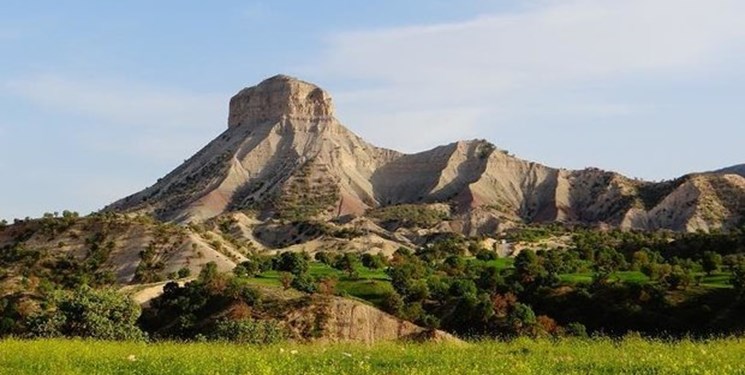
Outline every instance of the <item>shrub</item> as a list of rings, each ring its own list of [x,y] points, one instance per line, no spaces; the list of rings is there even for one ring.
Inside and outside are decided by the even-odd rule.
[[[55,305],[48,310],[30,317],[28,323],[30,337],[56,337],[60,336],[99,339],[100,340],[145,340],[145,335],[136,324],[141,312],[140,307],[135,302],[113,290],[96,290],[84,286],[73,292],[63,292],[51,302]]]
[[[361,256],[361,262],[363,266],[369,269],[380,269],[386,267],[386,260],[382,254],[378,254],[374,255],[366,253]]]
[[[216,322],[213,328],[207,338],[216,341],[226,341],[247,344],[274,344],[286,340],[289,335],[286,329],[281,326],[278,322],[270,320],[264,320],[258,321],[250,319],[240,320],[235,320],[223,319]]]
[[[385,223],[399,225],[405,227],[409,227],[430,228],[443,221],[448,219],[448,214],[439,210],[430,208],[424,205],[407,204],[379,208],[371,211],[366,214],[371,217],[382,221]]]
[[[180,278],[186,278],[190,276],[191,276],[191,270],[187,267],[183,267],[178,270],[177,275]]]
[[[351,279],[358,279],[359,275],[356,268],[360,265],[360,260],[359,256],[353,253],[346,253],[339,258],[334,265],[334,268],[346,272],[348,277]]]
[[[393,315],[397,316],[401,316],[402,310],[404,305],[404,301],[400,294],[394,291],[391,291],[384,296],[381,308],[386,312]]]
[[[307,254],[303,253],[289,252],[284,252],[274,258],[275,263],[274,265],[274,269],[291,273],[297,276],[306,273],[309,268],[309,260]]]
[[[578,337],[583,338],[587,338],[588,334],[586,328],[583,324],[576,322],[572,322],[567,325],[565,329],[566,334],[570,336]]]
[[[300,275],[296,275],[291,282],[291,287],[297,290],[308,293],[315,293],[317,289],[317,285],[311,276],[306,273]]]

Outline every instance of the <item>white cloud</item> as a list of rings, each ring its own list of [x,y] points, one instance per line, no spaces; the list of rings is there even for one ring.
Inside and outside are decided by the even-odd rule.
[[[342,33],[329,37],[324,55],[311,70],[320,76],[371,82],[376,86],[357,92],[342,92],[334,94],[344,117],[364,133],[373,134],[401,128],[400,120],[391,122],[396,128],[382,128],[378,118],[381,111],[388,118],[406,118],[406,114],[414,111],[420,119],[454,117],[465,108],[480,115],[460,122],[470,130],[489,125],[480,119],[496,116],[490,125],[498,124],[500,118],[514,118],[533,111],[555,110],[558,114],[576,116],[621,116],[640,110],[625,102],[575,94],[572,103],[565,98],[554,98],[563,108],[544,103],[563,89],[575,89],[634,76],[638,79],[661,79],[710,74],[735,51],[740,51],[745,41],[745,2],[738,0],[542,0],[522,11],[483,16],[461,22]],[[445,128],[417,134],[418,143],[431,145],[462,137],[462,130],[452,124]],[[382,144],[389,146],[399,143],[392,137]]]

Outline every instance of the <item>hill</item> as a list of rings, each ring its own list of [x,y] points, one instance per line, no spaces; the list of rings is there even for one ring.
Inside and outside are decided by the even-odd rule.
[[[371,145],[342,125],[335,117],[331,96],[315,85],[287,76],[279,75],[242,90],[231,99],[227,130],[180,166],[149,188],[111,204],[105,211],[146,213],[168,222],[200,222],[231,212],[250,212],[263,223],[273,219],[295,222],[311,220],[327,221],[363,216],[371,210],[404,204],[415,205],[446,204],[452,216],[443,229],[468,235],[488,234],[523,223],[561,222],[629,229],[691,231],[736,227],[745,217],[745,176],[734,174],[698,174],[658,183],[634,180],[615,173],[591,168],[575,171],[553,168],[519,159],[483,140],[460,141],[415,154],[405,154]]]

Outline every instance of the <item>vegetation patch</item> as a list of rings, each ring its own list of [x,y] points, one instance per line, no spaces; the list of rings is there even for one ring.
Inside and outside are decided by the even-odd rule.
[[[605,374],[628,373],[653,374],[736,374],[745,372],[742,354],[745,350],[745,343],[738,339],[721,339],[704,341],[661,341],[630,337],[619,340],[589,339],[490,341],[469,345],[458,345],[443,343],[416,344],[412,343],[384,343],[371,346],[346,344],[324,345],[315,344],[271,345],[259,347],[220,343],[184,343],[166,342],[146,345],[136,343],[69,340],[48,340],[24,341],[15,339],[0,341],[0,368],[10,374],[64,373],[69,374],[142,374],[177,375],[226,373],[231,374],[446,374],[573,374],[600,373]]]
[[[437,209],[431,208],[425,205],[407,204],[398,205],[383,207],[369,210],[365,216],[381,221],[386,226],[399,226],[409,228],[431,228],[443,221],[449,219],[448,213]]]

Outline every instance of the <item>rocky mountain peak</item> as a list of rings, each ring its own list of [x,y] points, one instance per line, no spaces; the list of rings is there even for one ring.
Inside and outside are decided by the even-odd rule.
[[[245,88],[230,99],[228,123],[229,128],[245,124],[257,124],[276,121],[286,118],[313,121],[332,119],[334,112],[331,96],[324,90],[313,84],[285,75],[277,75],[263,81],[256,86]]]
[[[405,154],[377,147],[366,142],[347,129],[333,117],[334,110],[329,94],[316,85],[279,74],[238,92],[230,101],[229,129],[151,187],[107,206],[108,211],[148,213],[164,220],[201,222],[222,215],[245,210],[258,213],[257,220],[297,222],[364,216],[370,210],[417,217],[428,216],[415,207],[444,204],[451,210],[449,220],[443,220],[438,230],[450,230],[471,235],[490,233],[512,225],[556,221],[634,229],[706,230],[734,228],[745,219],[745,177],[741,165],[692,178],[657,183],[638,181],[594,168],[576,171],[552,168],[517,158],[484,140],[461,141],[413,154]]]

